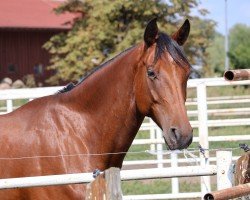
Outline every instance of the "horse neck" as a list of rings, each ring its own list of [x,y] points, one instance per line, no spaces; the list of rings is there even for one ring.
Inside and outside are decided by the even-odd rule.
[[[82,112],[87,121],[86,125],[90,130],[94,130],[95,133],[91,133],[95,146],[92,152],[100,153],[111,152],[109,153],[120,152],[126,152],[129,148],[144,118],[144,116],[138,112],[135,99],[134,85],[135,75],[140,58],[141,46],[139,45],[120,55],[111,62],[97,71],[86,79],[85,81],[74,89],[76,96],[79,101],[77,106]],[[119,155],[106,157],[106,162],[110,165],[103,168],[113,166],[121,167],[122,162],[125,155]]]

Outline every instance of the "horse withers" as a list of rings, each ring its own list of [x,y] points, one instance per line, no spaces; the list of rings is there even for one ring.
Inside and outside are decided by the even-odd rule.
[[[152,19],[145,28],[144,41],[130,48],[97,68],[91,73],[84,77],[80,83],[73,87],[69,87],[56,94],[36,99],[8,114],[0,116],[0,178],[8,178],[86,172],[91,172],[95,169],[105,170],[110,167],[121,167],[125,154],[120,152],[127,152],[145,117],[150,116],[163,131],[163,136],[170,150],[187,148],[192,140],[192,129],[188,120],[185,106],[187,82],[190,72],[190,66],[181,48],[189,35],[190,25],[187,19],[179,30],[171,36],[158,31],[156,19]],[[0,200],[47,200],[85,199],[85,185],[68,185],[66,186],[58,186],[5,190],[0,191]]]

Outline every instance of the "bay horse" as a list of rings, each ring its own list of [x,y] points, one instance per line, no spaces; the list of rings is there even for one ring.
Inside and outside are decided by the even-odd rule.
[[[163,131],[163,136],[167,145],[170,150],[187,148],[192,141],[192,129],[188,120],[185,106],[187,82],[191,68],[184,54],[181,46],[185,43],[190,31],[190,24],[188,20],[171,36],[159,31],[156,19],[152,19],[146,26],[144,34],[144,41],[130,48],[99,67],[87,76],[74,87],[69,87],[56,94],[36,99],[8,114],[0,116],[0,178],[7,178],[61,174],[91,172],[96,169],[104,170],[110,167],[121,167],[125,154],[107,154],[105,153],[127,152],[146,115],[151,117]],[[59,186],[4,190],[0,190],[0,200],[82,200],[85,196],[85,185],[68,185],[66,186]],[[73,156],[65,156],[64,155],[84,154]]]

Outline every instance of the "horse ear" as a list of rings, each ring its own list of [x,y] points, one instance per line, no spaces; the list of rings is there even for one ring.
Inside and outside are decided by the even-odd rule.
[[[149,47],[153,44],[154,44],[157,38],[158,34],[157,18],[155,18],[151,20],[150,19],[149,23],[148,23],[144,33],[144,40],[147,46],[148,47]]]
[[[190,30],[190,23],[188,19],[186,19],[184,23],[180,28],[178,31],[173,34],[172,35],[172,39],[173,39],[181,46],[185,43],[188,37]]]

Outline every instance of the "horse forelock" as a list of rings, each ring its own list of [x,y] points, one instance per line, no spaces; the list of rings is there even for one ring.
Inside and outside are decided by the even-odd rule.
[[[166,51],[168,51],[168,52],[176,63],[181,66],[184,65],[186,65],[190,66],[190,65],[185,55],[182,47],[177,44],[173,39],[166,34],[164,33],[160,33],[159,36],[156,41],[156,45],[155,58],[154,62],[158,62],[156,61],[161,58],[162,54]]]

